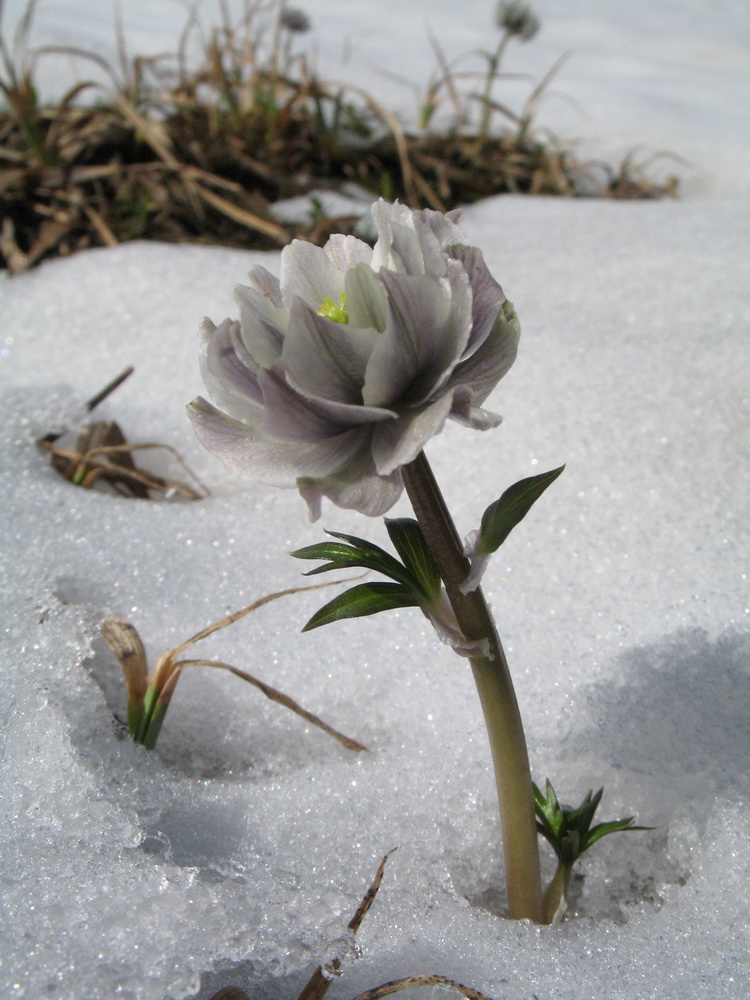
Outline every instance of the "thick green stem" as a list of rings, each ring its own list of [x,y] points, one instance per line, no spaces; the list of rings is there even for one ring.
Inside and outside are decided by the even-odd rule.
[[[519,710],[506,658],[490,612],[480,588],[466,595],[460,593],[459,586],[467,577],[469,568],[457,531],[423,452],[414,461],[402,468],[405,487],[430,551],[438,566],[461,631],[466,638],[484,645],[488,653],[476,653],[470,660],[484,715],[492,753],[500,812],[510,917],[516,919],[530,919],[541,924],[544,920],[538,846],[532,785],[526,744]]]

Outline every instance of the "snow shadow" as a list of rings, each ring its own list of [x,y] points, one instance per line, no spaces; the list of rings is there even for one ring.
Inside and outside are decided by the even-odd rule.
[[[652,645],[632,649],[619,658],[619,681],[610,679],[581,689],[579,705],[587,720],[579,730],[574,719],[562,745],[562,757],[572,761],[590,753],[616,771],[626,770],[637,787],[641,816],[647,807],[665,820],[686,807],[699,827],[713,800],[750,801],[750,634],[726,633],[713,641],[700,629],[673,634]]]

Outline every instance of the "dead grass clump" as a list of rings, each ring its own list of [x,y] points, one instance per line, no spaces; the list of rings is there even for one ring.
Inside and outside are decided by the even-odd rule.
[[[656,183],[630,157],[618,169],[578,163],[569,148],[532,128],[537,107],[559,62],[534,89],[519,115],[493,97],[503,51],[514,34],[507,26],[495,53],[479,53],[487,67],[485,73],[456,73],[432,38],[441,74],[428,85],[419,127],[407,132],[392,113],[359,89],[327,86],[318,79],[296,40],[309,24],[302,14],[272,0],[248,1],[239,23],[232,23],[225,9],[223,23],[206,34],[192,13],[174,57],[129,57],[118,25],[119,73],[96,54],[65,48],[29,49],[29,35],[36,0],[31,0],[12,46],[0,37],[0,264],[16,274],[49,256],[136,239],[211,243],[250,248],[277,248],[296,236],[323,242],[333,229],[347,232],[356,219],[328,219],[318,211],[302,228],[282,224],[273,216],[273,202],[354,181],[373,195],[442,210],[502,192],[640,198],[674,194],[677,182]],[[79,82],[54,104],[40,104],[35,81],[38,59],[71,52],[108,77],[111,84]],[[430,123],[442,99],[453,105],[453,121],[441,131],[430,131]],[[479,76],[480,92],[460,96],[459,83]],[[186,51],[197,34],[202,56],[192,68]],[[502,129],[491,128],[498,113],[506,123]]]

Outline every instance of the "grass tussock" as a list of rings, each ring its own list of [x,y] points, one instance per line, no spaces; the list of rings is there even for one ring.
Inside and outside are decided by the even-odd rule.
[[[503,8],[520,8],[524,4],[499,4],[500,41],[494,51],[468,54],[479,59],[480,70],[464,72],[447,62],[436,40],[432,39],[439,70],[422,95],[418,125],[407,130],[392,112],[359,88],[324,84],[311,68],[302,37],[309,27],[306,15],[274,0],[248,0],[239,23],[233,23],[226,8],[222,24],[206,33],[192,12],[175,55],[149,58],[128,55],[119,24],[117,71],[97,54],[65,47],[30,50],[29,39],[36,0],[31,0],[12,43],[0,36],[0,265],[17,274],[50,256],[137,239],[213,243],[246,248],[273,248],[297,236],[322,243],[332,231],[353,231],[358,216],[328,218],[313,192],[355,184],[370,194],[442,211],[502,192],[572,196],[651,198],[676,193],[676,179],[658,182],[648,177],[649,166],[629,157],[618,168],[577,161],[572,149],[534,127],[535,115],[559,62],[535,88],[518,114],[496,99],[503,53],[511,40],[525,41],[532,36],[517,19],[502,17]],[[39,60],[70,54],[107,77],[108,84],[81,81],[53,103],[41,102],[35,80]],[[273,203],[298,195],[311,195],[309,221],[295,225],[283,224],[273,215]],[[186,52],[198,36],[202,54],[195,65]]]

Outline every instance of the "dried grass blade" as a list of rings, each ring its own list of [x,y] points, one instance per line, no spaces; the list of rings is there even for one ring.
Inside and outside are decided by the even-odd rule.
[[[398,848],[393,848],[382,857],[373,881],[361,901],[357,910],[348,925],[349,929],[356,933],[365,917],[369,911],[379,890],[387,861],[390,856]]]
[[[388,982],[358,995],[354,1000],[376,1000],[402,990],[413,988],[431,986],[444,986],[454,989],[468,1000],[491,1000],[493,999],[478,991],[445,977],[437,975],[418,975]]]
[[[427,31],[429,42],[438,62],[442,75],[440,82],[444,83],[454,107],[457,123],[466,114],[455,83],[453,71],[434,33],[429,25],[427,25]]]
[[[204,201],[223,214],[242,225],[271,237],[284,246],[288,241],[288,234],[283,227],[235,205],[194,181],[196,192]],[[188,168],[183,173],[190,178],[192,171]]]
[[[178,661],[174,664],[175,674],[171,675],[170,680],[176,680],[176,676],[181,669],[193,666],[202,666],[223,669],[246,681],[258,689],[269,699],[287,708],[316,727],[321,729],[331,736],[348,749],[358,752],[369,751],[369,748],[335,729],[287,695],[246,672],[239,669],[222,661],[214,660],[195,659]],[[174,688],[172,684],[170,696]]]
[[[289,588],[264,596],[247,606],[206,627],[169,652],[175,658],[191,645],[228,626],[266,604],[279,598],[297,593],[320,589],[351,581],[359,577],[350,577],[320,584]]]
[[[0,230],[0,251],[5,259],[9,270],[12,275],[23,273],[30,265],[27,254],[22,251],[15,240],[15,227],[11,218],[6,216],[3,220]]]
[[[105,246],[115,246],[120,243],[113,232],[99,212],[96,211],[93,207],[84,202],[83,207],[86,214],[99,235],[102,241]]]
[[[393,853],[395,847],[382,858],[372,882],[360,903],[348,927],[355,934],[369,910],[380,887],[385,866],[389,857]],[[331,976],[325,973],[322,966],[319,966],[299,995],[298,1000],[322,1000],[331,984]],[[334,972],[340,970],[341,964],[340,959],[334,959],[331,964]]]
[[[348,89],[360,94],[377,115],[387,124],[394,138],[407,200],[411,204],[417,204],[417,193],[414,182],[407,140],[402,127],[395,114],[383,105],[364,89],[353,85],[347,85]]]
[[[86,411],[90,412],[94,409],[123,383],[134,372],[135,368],[131,365],[126,367],[123,371],[108,383],[98,392],[86,402],[85,407]]]
[[[45,220],[39,228],[37,238],[25,256],[26,260],[26,268],[33,266],[46,252],[57,246],[60,242],[71,230],[74,224],[73,220],[59,221]]]
[[[100,632],[120,664],[126,683],[128,707],[128,727],[131,733],[136,733],[139,725],[145,695],[148,684],[148,669],[145,649],[138,632],[132,624],[120,616],[111,616],[102,624]]]
[[[128,472],[126,478],[152,489],[175,492],[184,499],[201,499],[210,492],[190,469],[177,451],[169,445],[148,442],[133,444],[124,442],[99,447],[95,446],[88,449],[81,459],[82,462],[90,463],[100,458],[113,457],[113,462],[98,461],[97,468],[104,472],[112,473],[118,464],[126,465],[125,456],[132,462],[131,453],[140,450],[162,449],[168,451],[182,467],[185,471],[200,487],[203,493],[198,492],[179,480],[159,476],[136,469],[134,464],[128,464]]]

